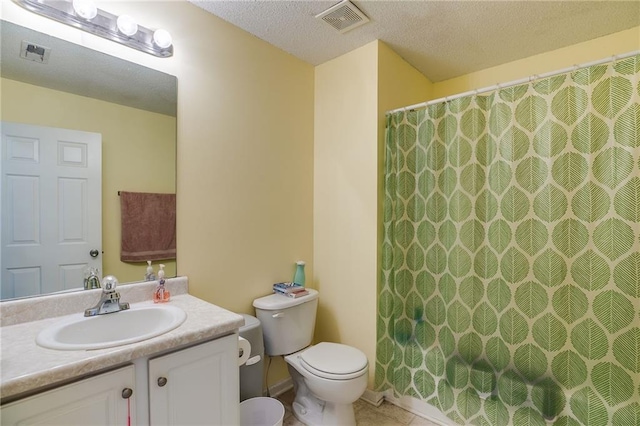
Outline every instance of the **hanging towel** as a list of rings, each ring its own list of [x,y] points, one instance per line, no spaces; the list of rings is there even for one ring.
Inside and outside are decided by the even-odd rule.
[[[121,262],[138,262],[150,260],[176,259],[176,194],[144,193],[128,192],[120,191],[121,211]]]

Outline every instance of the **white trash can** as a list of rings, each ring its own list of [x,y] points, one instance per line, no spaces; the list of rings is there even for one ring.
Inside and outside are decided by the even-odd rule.
[[[245,400],[240,403],[240,426],[282,426],[285,410],[281,402],[276,399],[267,397],[256,397]]]
[[[264,356],[264,343],[261,323],[257,318],[246,314],[241,314],[245,320],[245,325],[240,328],[239,335],[250,342],[251,348],[250,358],[239,368],[240,386],[240,402],[255,397],[261,397],[263,394],[263,378]]]

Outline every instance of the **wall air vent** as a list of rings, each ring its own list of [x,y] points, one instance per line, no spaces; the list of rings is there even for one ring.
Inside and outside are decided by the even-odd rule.
[[[316,16],[316,18],[321,19],[342,34],[343,34],[370,21],[368,20],[370,19],[348,0],[344,0]]]
[[[33,43],[23,40],[21,44],[20,57],[29,60],[44,64],[48,63],[51,50],[50,48]]]

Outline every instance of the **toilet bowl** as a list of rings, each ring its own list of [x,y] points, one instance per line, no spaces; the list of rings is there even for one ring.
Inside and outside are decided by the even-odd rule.
[[[310,346],[313,335],[318,301],[318,291],[308,288],[309,294],[298,298],[289,298],[285,296],[274,294],[254,300],[256,315],[262,324],[265,343],[265,353],[270,356],[284,355],[293,381],[295,396],[293,407],[294,414],[297,419],[309,426],[318,426],[325,425],[356,426],[353,404],[364,392],[368,381],[368,362],[365,354],[357,348],[342,344],[325,342]]]
[[[293,405],[294,415],[302,422],[310,426],[323,425],[356,425],[355,418],[352,404],[364,393],[368,379],[368,362],[364,353],[350,346],[333,343],[324,342],[284,357],[294,384],[295,398]]]

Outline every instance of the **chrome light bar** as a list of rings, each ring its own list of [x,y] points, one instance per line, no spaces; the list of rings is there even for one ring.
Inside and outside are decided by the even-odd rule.
[[[134,49],[159,57],[171,57],[173,53],[173,47],[171,37],[168,32],[162,29],[152,30],[136,24],[131,25],[132,19],[128,16],[118,24],[119,17],[100,9],[96,8],[91,0],[12,0],[17,4],[35,13],[127,46]],[[137,28],[136,32],[131,31],[132,26]],[[128,25],[123,27],[123,21]],[[127,36],[124,32],[133,34]]]

